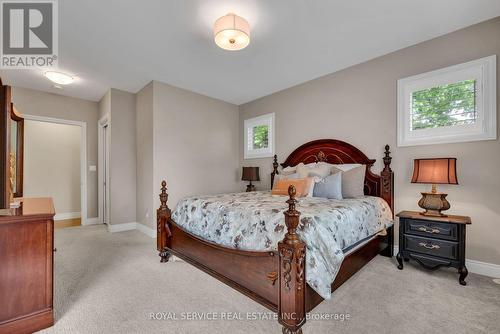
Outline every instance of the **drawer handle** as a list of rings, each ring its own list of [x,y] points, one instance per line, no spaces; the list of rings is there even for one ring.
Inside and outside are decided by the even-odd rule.
[[[418,228],[418,230],[424,232],[434,234],[439,234],[441,230],[434,228],[429,229],[424,226],[422,226]]]
[[[440,246],[439,245],[429,244],[422,242],[421,243],[420,241],[419,246],[424,247],[428,249],[440,249]]]

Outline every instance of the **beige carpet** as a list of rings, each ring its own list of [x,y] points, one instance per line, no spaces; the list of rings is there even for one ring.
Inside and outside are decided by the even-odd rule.
[[[136,231],[109,234],[102,226],[68,228],[56,231],[55,288],[56,325],[42,333],[244,333],[282,333],[275,320],[253,320],[246,317],[267,317],[266,309],[211,277],[183,262],[161,264],[155,250],[155,241]],[[350,315],[350,320],[309,320],[304,327],[304,334],[329,333],[455,333],[500,333],[500,285],[496,285],[488,278],[472,274],[468,278],[468,287],[458,285],[456,272],[450,269],[430,272],[408,263],[403,271],[397,270],[393,260],[382,257],[377,257],[333,294],[333,300],[324,302],[314,311],[315,315]],[[215,316],[240,317],[245,320],[182,320],[181,317],[193,316],[198,312],[218,312]],[[150,313],[166,313],[167,320],[150,320]],[[173,321],[174,314],[179,319]]]

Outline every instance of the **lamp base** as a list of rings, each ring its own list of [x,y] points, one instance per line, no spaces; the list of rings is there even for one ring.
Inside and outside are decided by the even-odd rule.
[[[442,193],[422,192],[422,197],[417,204],[422,208],[426,210],[420,214],[427,216],[442,217],[446,217],[446,215],[441,212],[447,210],[451,207],[449,202],[446,199],[447,194]]]
[[[248,184],[246,188],[246,192],[249,192],[256,191],[256,189],[254,185],[250,182],[250,184]]]

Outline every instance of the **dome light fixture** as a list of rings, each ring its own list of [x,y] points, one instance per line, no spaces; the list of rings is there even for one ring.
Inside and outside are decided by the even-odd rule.
[[[44,73],[44,76],[53,82],[58,85],[67,85],[73,83],[74,79],[73,77],[67,74],[61,72],[53,71],[48,71]]]
[[[244,18],[232,13],[226,15],[221,17],[215,21],[214,28],[214,36],[215,42],[221,49],[234,51],[243,49],[249,45],[250,41],[250,28],[248,22]]]

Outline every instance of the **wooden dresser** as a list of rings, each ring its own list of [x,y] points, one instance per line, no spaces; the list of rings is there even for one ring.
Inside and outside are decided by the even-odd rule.
[[[14,209],[0,210],[0,334],[31,333],[53,325],[53,275],[54,227],[53,218],[55,214],[52,199],[48,198],[24,198],[20,208]]]

